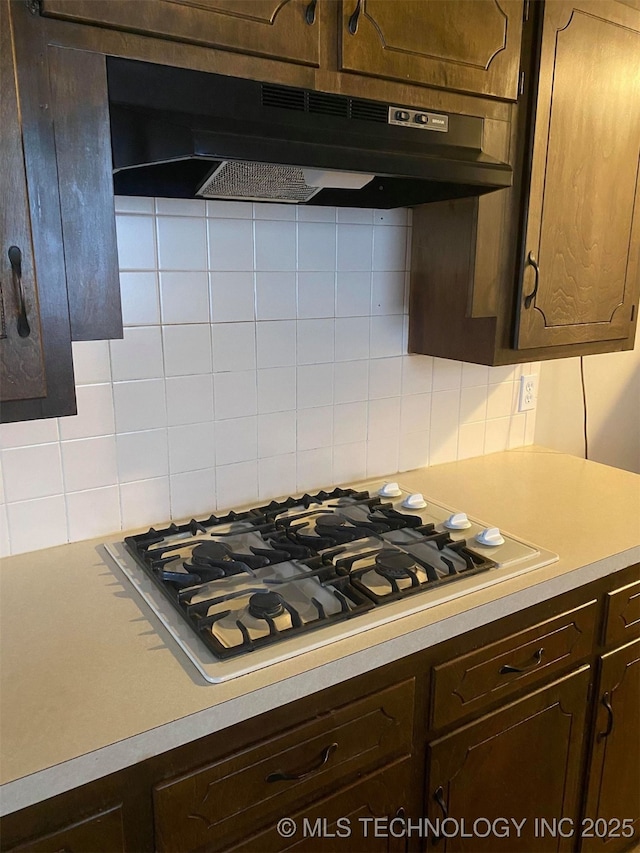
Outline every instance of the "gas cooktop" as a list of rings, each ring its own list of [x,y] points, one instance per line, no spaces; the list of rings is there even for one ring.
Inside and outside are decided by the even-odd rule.
[[[397,483],[388,482],[367,490],[339,489],[277,501],[240,512],[156,528],[104,547],[203,675],[210,683],[227,680],[428,608],[558,560],[558,556],[488,526],[453,509],[402,489]]]

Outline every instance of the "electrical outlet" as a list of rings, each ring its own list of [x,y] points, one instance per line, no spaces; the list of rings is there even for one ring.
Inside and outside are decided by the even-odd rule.
[[[520,379],[520,388],[518,408],[519,413],[535,409],[537,400],[538,386],[538,375],[522,375]]]

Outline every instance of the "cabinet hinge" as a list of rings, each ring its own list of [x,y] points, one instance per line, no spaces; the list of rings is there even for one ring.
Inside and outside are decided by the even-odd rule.
[[[530,6],[530,0],[524,0],[523,11],[523,21],[526,22],[529,20]]]
[[[26,3],[27,8],[32,15],[39,15],[41,11],[41,0],[25,0],[25,5]]]
[[[524,70],[521,70],[520,73],[518,89],[518,94],[520,95],[524,94],[525,77],[525,73]]]
[[[591,702],[593,693],[593,682],[590,681],[588,687],[587,692],[587,696],[586,701],[588,705]]]

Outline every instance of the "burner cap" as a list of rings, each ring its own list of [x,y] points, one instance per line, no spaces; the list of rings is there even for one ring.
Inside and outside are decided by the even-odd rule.
[[[341,527],[345,525],[345,519],[336,514],[328,514],[317,517],[315,524],[318,528],[330,528]]]
[[[248,608],[251,615],[258,619],[275,618],[284,612],[283,600],[280,595],[274,592],[265,592],[263,593],[255,593],[250,597]]]
[[[375,560],[377,572],[384,577],[397,579],[410,577],[416,566],[415,560],[410,555],[400,552],[389,550],[383,550],[377,554]]]

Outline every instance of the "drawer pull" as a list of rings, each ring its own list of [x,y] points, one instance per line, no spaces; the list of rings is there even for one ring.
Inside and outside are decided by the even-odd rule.
[[[22,254],[20,249],[16,246],[11,246],[8,250],[8,256],[12,270],[12,274],[13,286],[19,302],[18,310],[17,327],[18,335],[23,338],[28,337],[31,331],[27,316],[24,291],[22,281]]]
[[[337,750],[338,744],[334,742],[326,747],[322,752],[317,763],[306,769],[295,772],[283,772],[279,771],[268,775],[265,781],[268,783],[285,780],[288,781],[298,781],[303,780],[312,774],[316,772],[326,765],[333,753]]]
[[[439,786],[435,791],[433,797],[436,802],[439,806],[442,812],[444,819],[448,819],[448,810],[444,798],[444,791],[442,786]],[[434,835],[433,844],[435,844],[441,840],[442,836],[440,835]]]
[[[523,667],[517,667],[510,665],[505,665],[501,667],[500,674],[517,673],[525,673],[533,670],[540,665],[544,650],[543,646],[534,653],[532,663]]]
[[[613,709],[610,700],[610,694],[608,691],[603,694],[601,701],[607,711],[608,715],[607,727],[605,731],[598,734],[598,741],[604,740],[605,738],[609,736],[613,728],[614,720]]]

